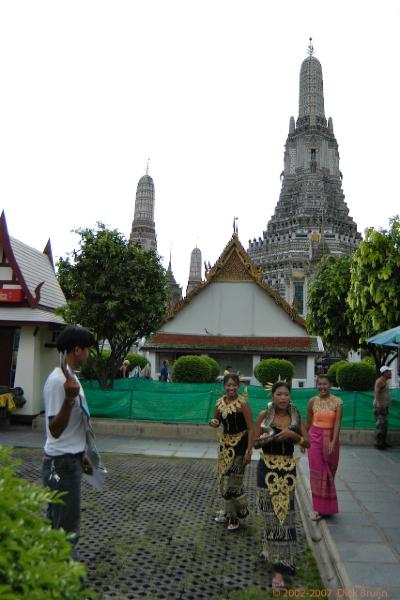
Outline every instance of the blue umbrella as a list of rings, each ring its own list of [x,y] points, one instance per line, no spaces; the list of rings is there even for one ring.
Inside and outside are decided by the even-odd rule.
[[[376,345],[385,346],[396,349],[400,347],[400,326],[399,326],[383,332],[382,332],[371,337],[367,339],[367,343]]]

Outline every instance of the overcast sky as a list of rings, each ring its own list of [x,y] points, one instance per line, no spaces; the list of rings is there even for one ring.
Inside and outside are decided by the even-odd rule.
[[[260,237],[278,202],[284,149],[291,115],[298,117],[298,78],[310,34],[323,70],[326,117],[332,116],[340,153],[343,187],[349,209],[361,232],[368,226],[387,226],[389,218],[400,211],[398,182],[400,130],[399,53],[399,1],[341,1],[194,0],[68,1],[1,1],[0,8],[0,208],[5,210],[10,234],[42,251],[50,236],[55,257],[64,256],[78,244],[71,230],[78,227],[93,227],[98,220],[130,236],[137,182],[144,173],[148,156],[156,194],[155,217],[159,251],[166,267],[172,247],[172,267],[177,280],[186,290],[191,250],[198,244],[204,258],[214,263],[231,237],[233,216],[239,217],[239,237],[246,248],[250,238]]]

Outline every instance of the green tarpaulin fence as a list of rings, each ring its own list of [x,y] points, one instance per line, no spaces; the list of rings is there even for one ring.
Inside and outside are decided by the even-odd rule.
[[[159,382],[137,378],[115,380],[113,390],[101,390],[97,381],[82,381],[92,416],[119,419],[130,419],[180,423],[205,424],[212,418],[215,402],[224,392],[222,384],[183,384]],[[344,392],[336,389],[332,392],[343,399],[343,416],[342,427],[346,429],[374,429],[375,425],[372,408],[373,392]],[[254,417],[265,407],[271,396],[260,386],[247,386],[249,401]],[[308,400],[317,393],[316,389],[292,389],[292,399],[304,418]],[[389,425],[391,429],[400,429],[400,388],[390,389],[393,402],[390,412]]]

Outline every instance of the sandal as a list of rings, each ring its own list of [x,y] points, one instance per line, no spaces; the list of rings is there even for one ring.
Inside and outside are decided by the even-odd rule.
[[[316,512],[315,512],[313,516],[311,516],[311,520],[316,522],[321,520],[323,517],[320,513]]]
[[[228,528],[227,526],[228,531],[232,532],[238,530],[239,528],[239,521],[236,519],[229,519]]]
[[[274,577],[272,580],[271,585],[272,589],[283,589],[286,587],[284,582],[283,579],[279,579]]]

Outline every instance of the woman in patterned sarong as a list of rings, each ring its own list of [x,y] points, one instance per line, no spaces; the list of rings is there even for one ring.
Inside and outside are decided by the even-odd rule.
[[[216,404],[213,418],[210,422],[211,427],[218,427],[222,422],[223,430],[219,437],[218,468],[220,494],[224,501],[224,509],[214,518],[218,522],[228,522],[228,531],[236,531],[239,527],[239,519],[248,516],[248,506],[243,484],[245,467],[251,462],[253,421],[251,410],[244,395],[239,397],[238,392],[240,383],[238,375],[229,372],[224,378],[223,382],[226,394],[219,399]]]
[[[257,480],[259,491],[259,509],[264,518],[263,557],[273,565],[272,588],[285,588],[284,575],[295,575],[296,544],[295,507],[296,462],[293,456],[294,444],[299,444],[303,449],[309,446],[306,428],[296,407],[291,404],[290,386],[287,382],[278,381],[272,385],[272,401],[265,411],[261,412],[256,422],[254,434],[256,447],[261,449],[261,457],[258,465]]]
[[[336,514],[338,510],[338,503],[334,480],[339,460],[339,437],[342,414],[342,399],[330,394],[331,384],[327,375],[318,375],[316,383],[319,395],[310,399],[307,408],[307,428],[309,432],[311,446],[308,453],[312,498],[314,513],[311,519],[317,521],[326,516]]]

